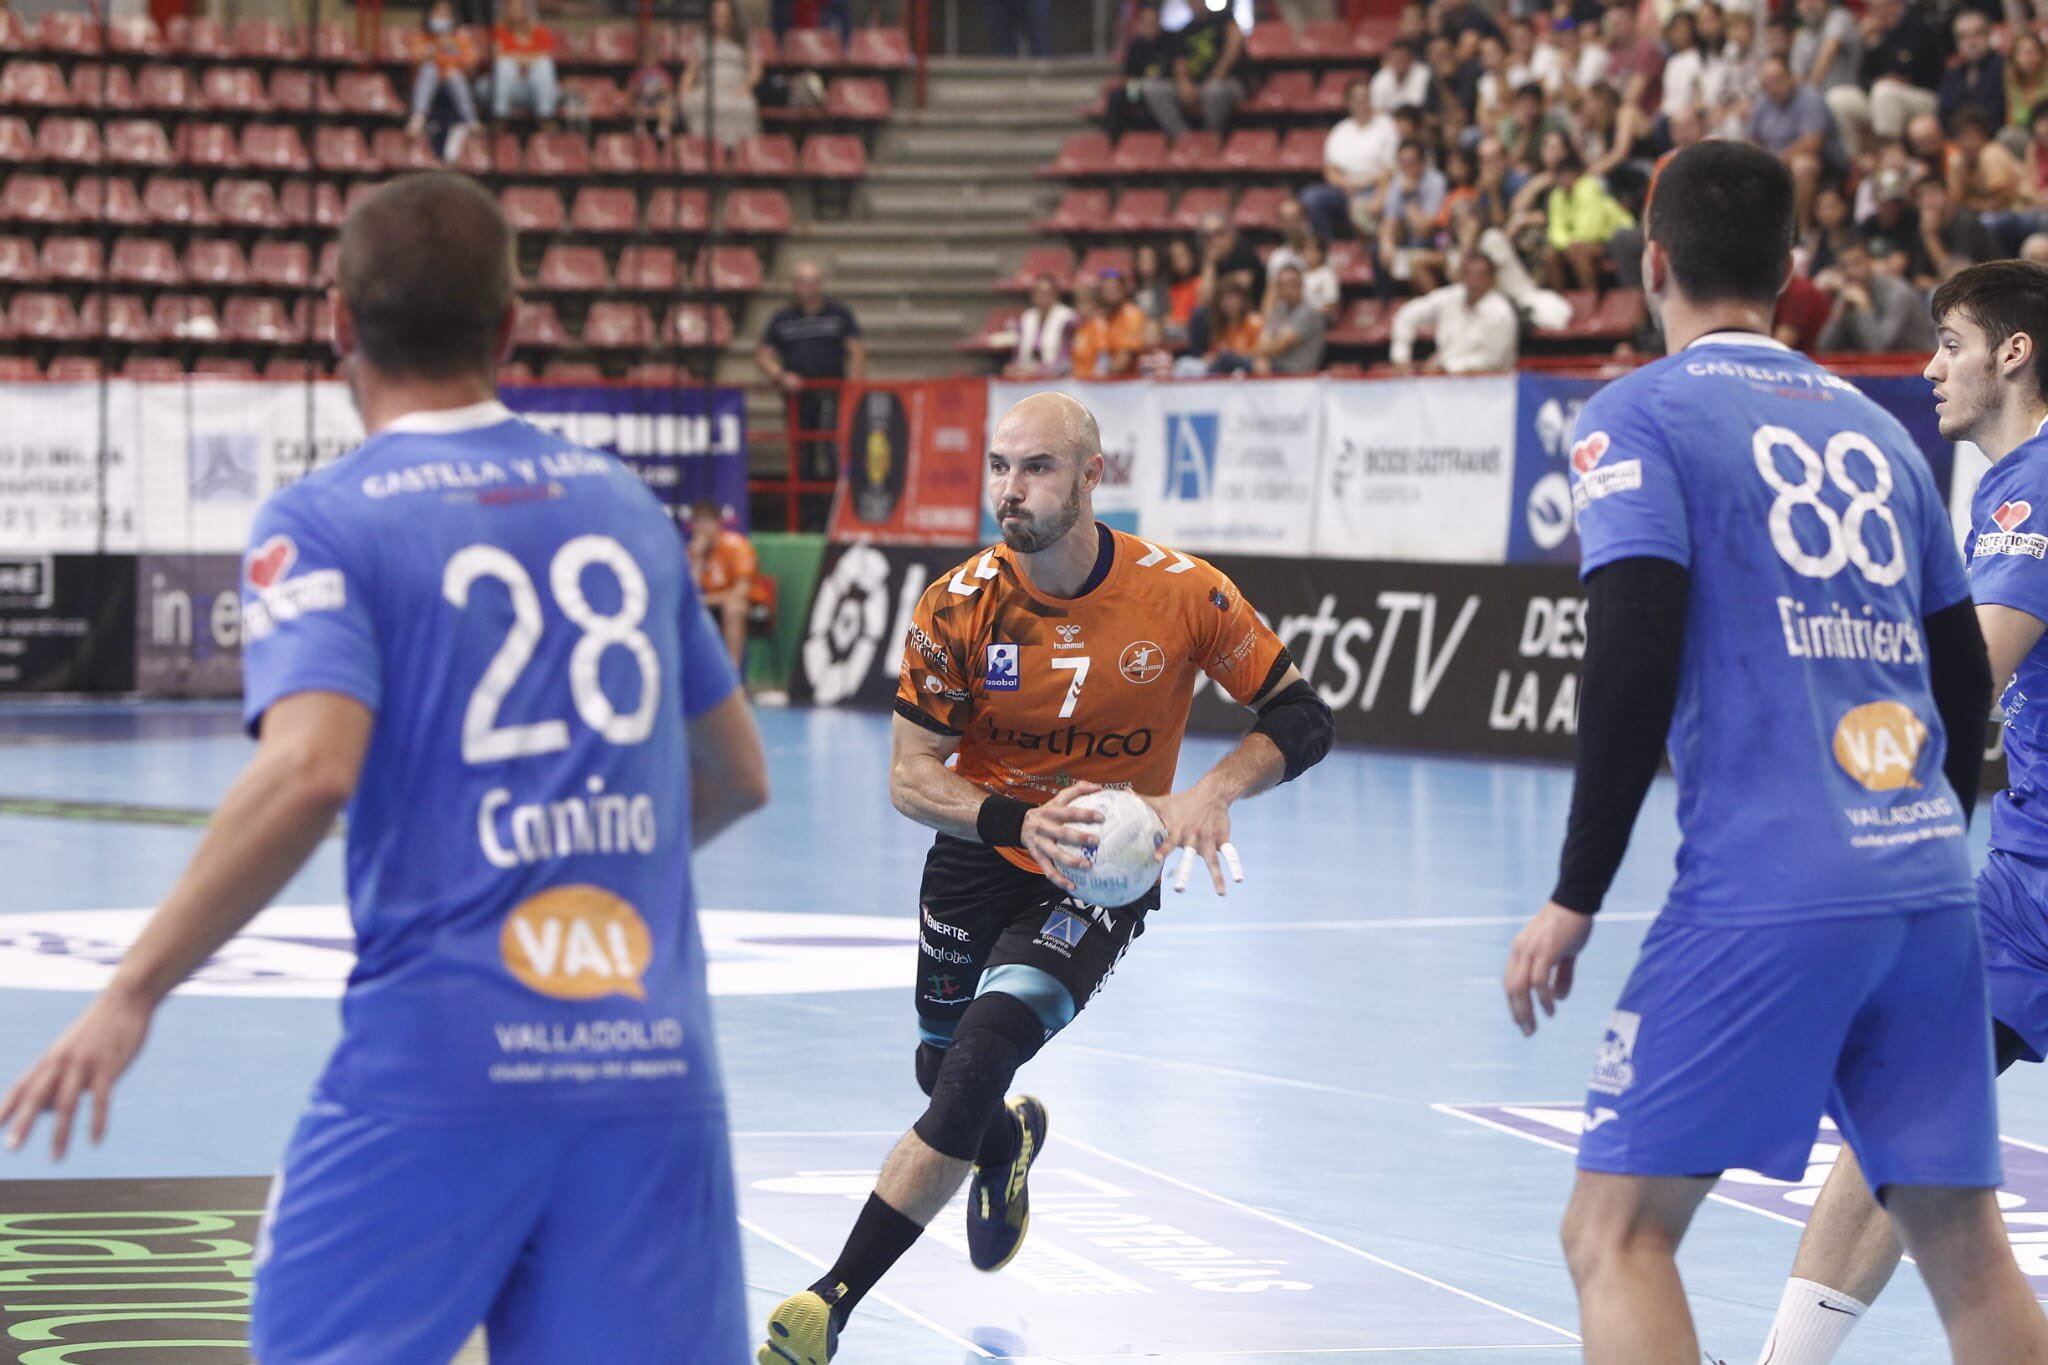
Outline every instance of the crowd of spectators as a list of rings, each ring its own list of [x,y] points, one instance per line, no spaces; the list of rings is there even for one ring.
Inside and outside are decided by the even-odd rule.
[[[1349,84],[1346,116],[1327,133],[1321,179],[1302,188],[1266,261],[1222,222],[1205,223],[1196,239],[1144,244],[1133,281],[1077,280],[1070,303],[1041,280],[1012,369],[1080,374],[1290,372],[1322,364],[1322,329],[1339,305],[1325,257],[1332,242],[1354,238],[1372,263],[1372,288],[1391,311],[1390,360],[1405,368],[1420,334],[1435,333],[1434,367],[1457,371],[1513,365],[1520,338],[1572,320],[1566,295],[1641,288],[1642,210],[1660,160],[1704,138],[1749,139],[1782,158],[1795,180],[1800,236],[1777,330],[1788,344],[1825,351],[1911,351],[1932,345],[1924,300],[1939,283],[1973,262],[2014,255],[2048,260],[2048,0],[1433,0],[1409,4],[1377,69]],[[1161,33],[1155,6],[1138,0],[1106,119],[1113,133],[1136,127],[1226,129],[1249,84],[1242,37],[1221,14],[1202,14],[1185,34]],[[1109,296],[1133,300],[1143,325],[1116,321],[1106,312]],[[1656,343],[1653,318],[1631,349]]]

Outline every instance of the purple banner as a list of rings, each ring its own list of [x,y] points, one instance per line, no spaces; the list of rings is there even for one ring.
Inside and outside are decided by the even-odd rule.
[[[616,454],[635,469],[678,519],[686,519],[690,504],[704,497],[714,500],[727,510],[727,524],[742,531],[749,529],[744,394],[740,389],[623,385],[503,387],[501,400],[521,416],[580,445]]]

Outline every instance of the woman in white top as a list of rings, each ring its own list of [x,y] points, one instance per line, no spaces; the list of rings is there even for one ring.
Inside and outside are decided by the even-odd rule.
[[[1701,82],[1705,58],[1698,45],[1697,30],[1693,15],[1688,11],[1682,11],[1671,16],[1665,27],[1665,40],[1668,53],[1663,71],[1661,113],[1666,119],[1702,104]]]
[[[763,72],[759,54],[752,50],[731,0],[713,0],[710,11],[711,38],[708,52],[700,48],[689,55],[681,80],[679,100],[690,135],[713,138],[729,147],[760,132],[760,119],[754,92]]]
[[[1010,378],[1051,377],[1066,374],[1070,367],[1070,350],[1073,331],[1078,319],[1075,310],[1061,301],[1057,282],[1049,275],[1040,275],[1033,283],[1032,306],[1018,318],[1016,352],[1004,372]]]

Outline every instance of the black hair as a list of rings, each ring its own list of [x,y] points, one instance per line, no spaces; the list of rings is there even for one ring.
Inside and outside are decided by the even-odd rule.
[[[2025,333],[2033,342],[2033,375],[2038,393],[2048,394],[2048,266],[2012,258],[1967,267],[1938,287],[1932,296],[1931,309],[1936,326],[1942,326],[1953,312],[1962,314],[1984,331],[1994,351],[2014,334]]]
[[[375,370],[391,375],[448,378],[470,373],[492,374],[497,361],[499,333],[515,295],[515,235],[496,199],[475,180],[459,172],[436,170],[400,176],[373,193],[348,214],[341,231],[337,275],[363,357]]]
[[[1782,162],[1755,145],[1728,141],[1708,141],[1678,152],[1655,176],[1646,208],[1648,238],[1665,249],[1677,286],[1696,304],[1735,300],[1771,305],[1785,284],[1794,232],[1792,177]]]
[[[1952,117],[1949,131],[1952,136],[1960,134],[1966,127],[1972,129],[1989,138],[1995,130],[1991,121],[1982,109],[1973,105],[1965,105],[1957,110]]]

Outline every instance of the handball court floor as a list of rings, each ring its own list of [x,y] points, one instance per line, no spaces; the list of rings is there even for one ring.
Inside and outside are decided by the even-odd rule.
[[[1545,1361],[1576,1359],[1575,1306],[1555,1236],[1593,1047],[1669,876],[1676,838],[1668,780],[1656,787],[1569,1004],[1530,1041],[1512,1029],[1497,986],[1508,942],[1550,887],[1571,779],[1559,768],[1340,751],[1302,780],[1237,808],[1234,833],[1248,879],[1220,902],[1204,885],[1167,901],[1100,996],[1023,1074],[1051,1110],[1050,1142],[1033,1178],[1034,1226],[1023,1256],[993,1278],[968,1267],[957,1203],[866,1304],[841,1347],[841,1365],[945,1365],[994,1358],[1044,1365]],[[922,1107],[911,1072],[913,975],[942,965],[918,955],[915,890],[928,835],[894,813],[885,795],[886,717],[769,709],[761,717],[772,760],[772,806],[702,854],[697,871],[739,1170],[750,1313],[755,1320],[834,1256],[886,1147]],[[11,1077],[79,1009],[198,840],[200,822],[250,752],[229,706],[47,703],[0,707],[0,1064]],[[168,1006],[117,1100],[110,1140],[52,1167],[44,1146],[0,1160],[0,1224],[25,1210],[229,1209],[248,1221],[336,1028],[335,996],[349,964],[339,842],[330,840],[279,903]],[[1806,1180],[1792,1186],[1731,1173],[1698,1219],[1681,1261],[1708,1351],[1738,1365],[1754,1360],[1832,1148],[1823,1130]],[[2048,1077],[2020,1067],[2001,1092],[2015,1248],[2048,1298]],[[1932,1306],[1910,1267],[1855,1334],[1845,1358],[1860,1364],[1946,1359]],[[0,1283],[1,1361],[22,1360],[49,1292]],[[213,1365],[243,1351],[121,1352],[120,1359]],[[174,1324],[184,1341],[240,1332],[233,1320]],[[1184,774],[1213,762],[1221,743],[1197,738],[1183,752]]]

